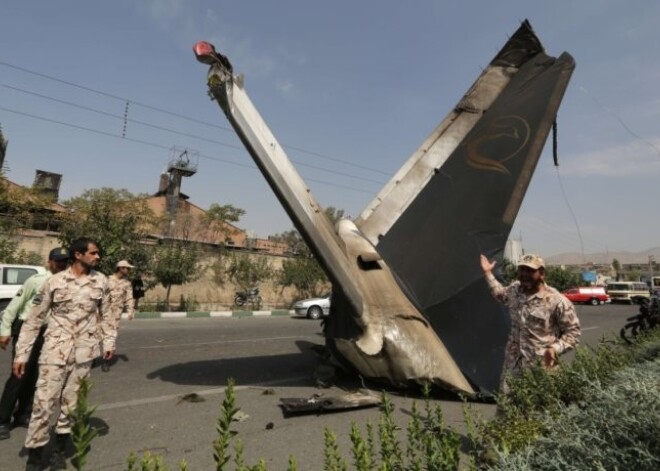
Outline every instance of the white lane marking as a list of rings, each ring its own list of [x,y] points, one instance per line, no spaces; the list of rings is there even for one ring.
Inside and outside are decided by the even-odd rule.
[[[180,398],[184,394],[180,393],[147,398],[143,398],[100,405],[96,407],[96,411],[112,410],[121,408],[138,406],[168,401]],[[255,388],[260,388],[277,385],[281,383],[287,383],[293,381],[301,381],[309,378],[309,376],[302,376],[298,377],[293,377],[266,382],[255,385],[234,386],[234,390],[237,391]],[[196,391],[197,395],[207,396],[225,393],[226,387],[218,387],[218,388]]]
[[[189,347],[209,345],[234,344],[237,343],[252,343],[266,341],[300,340],[307,338],[318,338],[318,335],[310,335],[306,336],[294,336],[278,337],[262,338],[246,339],[226,340],[222,340],[207,342],[185,343],[144,346],[131,348],[132,349],[157,349],[175,347]]]

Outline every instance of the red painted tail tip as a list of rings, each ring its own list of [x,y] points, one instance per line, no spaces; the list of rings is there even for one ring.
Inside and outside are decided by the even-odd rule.
[[[193,46],[193,50],[196,55],[201,56],[215,53],[215,48],[211,43],[204,41],[199,41]]]

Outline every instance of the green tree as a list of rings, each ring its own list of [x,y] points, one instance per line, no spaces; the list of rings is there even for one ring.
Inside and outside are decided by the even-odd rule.
[[[504,257],[503,262],[501,269],[502,275],[505,283],[509,283],[513,281],[517,278],[517,264],[514,262]]]
[[[155,218],[144,198],[133,194],[124,189],[101,188],[85,190],[80,196],[69,199],[63,203],[67,208],[67,212],[61,216],[59,239],[65,246],[78,237],[89,237],[99,242],[102,250],[102,258],[98,270],[108,274],[114,272],[114,266],[120,259],[127,259],[141,271],[145,269],[150,258],[147,247],[143,243],[155,223]]]
[[[211,233],[224,235],[225,239],[229,238],[231,234],[227,224],[232,224],[238,222],[242,216],[246,213],[244,209],[238,208],[230,204],[224,205],[213,203],[205,213],[201,221],[213,232]]]
[[[17,186],[11,186],[5,178],[3,173],[0,171],[0,230],[4,233],[12,234],[21,229],[30,228],[46,216],[46,211],[52,200],[45,196],[40,194],[38,190]]]
[[[621,271],[621,267],[622,269],[620,262],[615,257],[612,262],[612,267],[615,273],[615,277],[618,281]]]
[[[0,263],[35,265],[44,265],[44,259],[38,253],[19,249],[19,242],[6,237],[0,236]]]
[[[4,162],[8,142],[4,137],[1,126],[0,127],[0,162]],[[0,172],[1,171],[5,169],[0,168]]]
[[[4,172],[0,168],[0,262],[41,265],[45,262],[40,255],[36,253],[20,250],[18,241],[14,238],[21,230],[38,226],[40,222],[50,218],[52,214],[49,207],[53,201],[33,189],[10,185],[4,176]],[[2,137],[0,132],[0,148],[2,144]]]
[[[545,279],[546,283],[560,291],[563,291],[569,288],[579,286],[583,284],[582,277],[578,274],[569,272],[569,271],[561,267],[555,266],[550,266],[546,268]]]
[[[268,261],[265,257],[255,257],[248,254],[242,254],[233,254],[227,258],[227,264],[226,273],[230,281],[236,285],[242,290],[247,290],[254,287],[267,280],[273,275],[273,270]]]
[[[286,243],[295,257],[284,261],[282,268],[277,274],[277,284],[283,287],[294,286],[300,297],[311,297],[320,295],[322,291],[327,291],[328,280],[325,273],[298,231],[294,229],[270,237],[274,240]],[[344,218],[344,210],[331,207],[325,208],[324,212],[334,227],[340,219]]]
[[[290,252],[295,255],[306,256],[311,256],[311,252],[309,248],[298,231],[292,228],[291,230],[269,236],[270,239],[276,242],[285,243],[288,247]]]
[[[177,241],[170,241],[166,240],[154,248],[151,263],[151,274],[156,282],[161,284],[166,290],[165,304],[169,310],[170,306],[169,301],[171,289],[172,285],[182,285],[189,282],[194,281],[202,275],[203,271],[200,265],[200,252],[196,245]]]
[[[296,257],[283,261],[282,268],[278,271],[277,278],[277,282],[281,287],[294,286],[300,298],[314,297],[320,295],[320,290],[325,290],[328,284],[328,280],[324,272],[315,258],[310,256],[306,257]]]
[[[305,241],[297,230],[292,229],[281,233],[270,236],[271,240],[278,242],[286,243],[289,247],[289,249],[294,255],[303,256],[311,256],[311,252]],[[334,227],[338,221],[344,217],[344,210],[331,207],[326,207],[324,212]]]
[[[637,269],[630,269],[626,275],[626,279],[629,281],[639,281],[641,276],[641,271]]]

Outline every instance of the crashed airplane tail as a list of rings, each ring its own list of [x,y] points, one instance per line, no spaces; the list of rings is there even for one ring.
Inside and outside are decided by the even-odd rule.
[[[490,297],[479,268],[479,253],[500,257],[575,64],[567,53],[557,59],[547,56],[528,23],[524,22],[453,110],[412,157],[403,166],[356,221],[343,220],[334,229],[245,93],[240,79],[233,76],[231,64],[208,43],[200,42],[193,47],[199,61],[212,65],[208,75],[209,92],[215,98],[333,284],[332,312],[327,320],[326,337],[334,352],[366,377],[386,381],[396,386],[427,382],[464,393],[493,392],[497,387],[509,323],[505,313]]]
[[[492,300],[478,262],[480,252],[501,261],[505,245],[575,65],[572,57],[566,53],[557,58],[547,56],[526,20],[497,55],[454,109],[356,221],[356,225],[374,245],[416,305],[424,312],[463,373],[482,391],[497,390],[509,324],[508,316],[503,308]]]

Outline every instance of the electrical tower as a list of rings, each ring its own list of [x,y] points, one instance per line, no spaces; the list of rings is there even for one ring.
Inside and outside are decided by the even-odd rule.
[[[171,157],[167,166],[167,174],[163,174],[162,178],[167,180],[161,182],[161,187],[166,185],[166,191],[167,211],[171,221],[175,221],[181,190],[181,186],[182,178],[192,176],[197,172],[198,164],[198,152],[194,152],[184,149],[173,147],[170,152]]]

